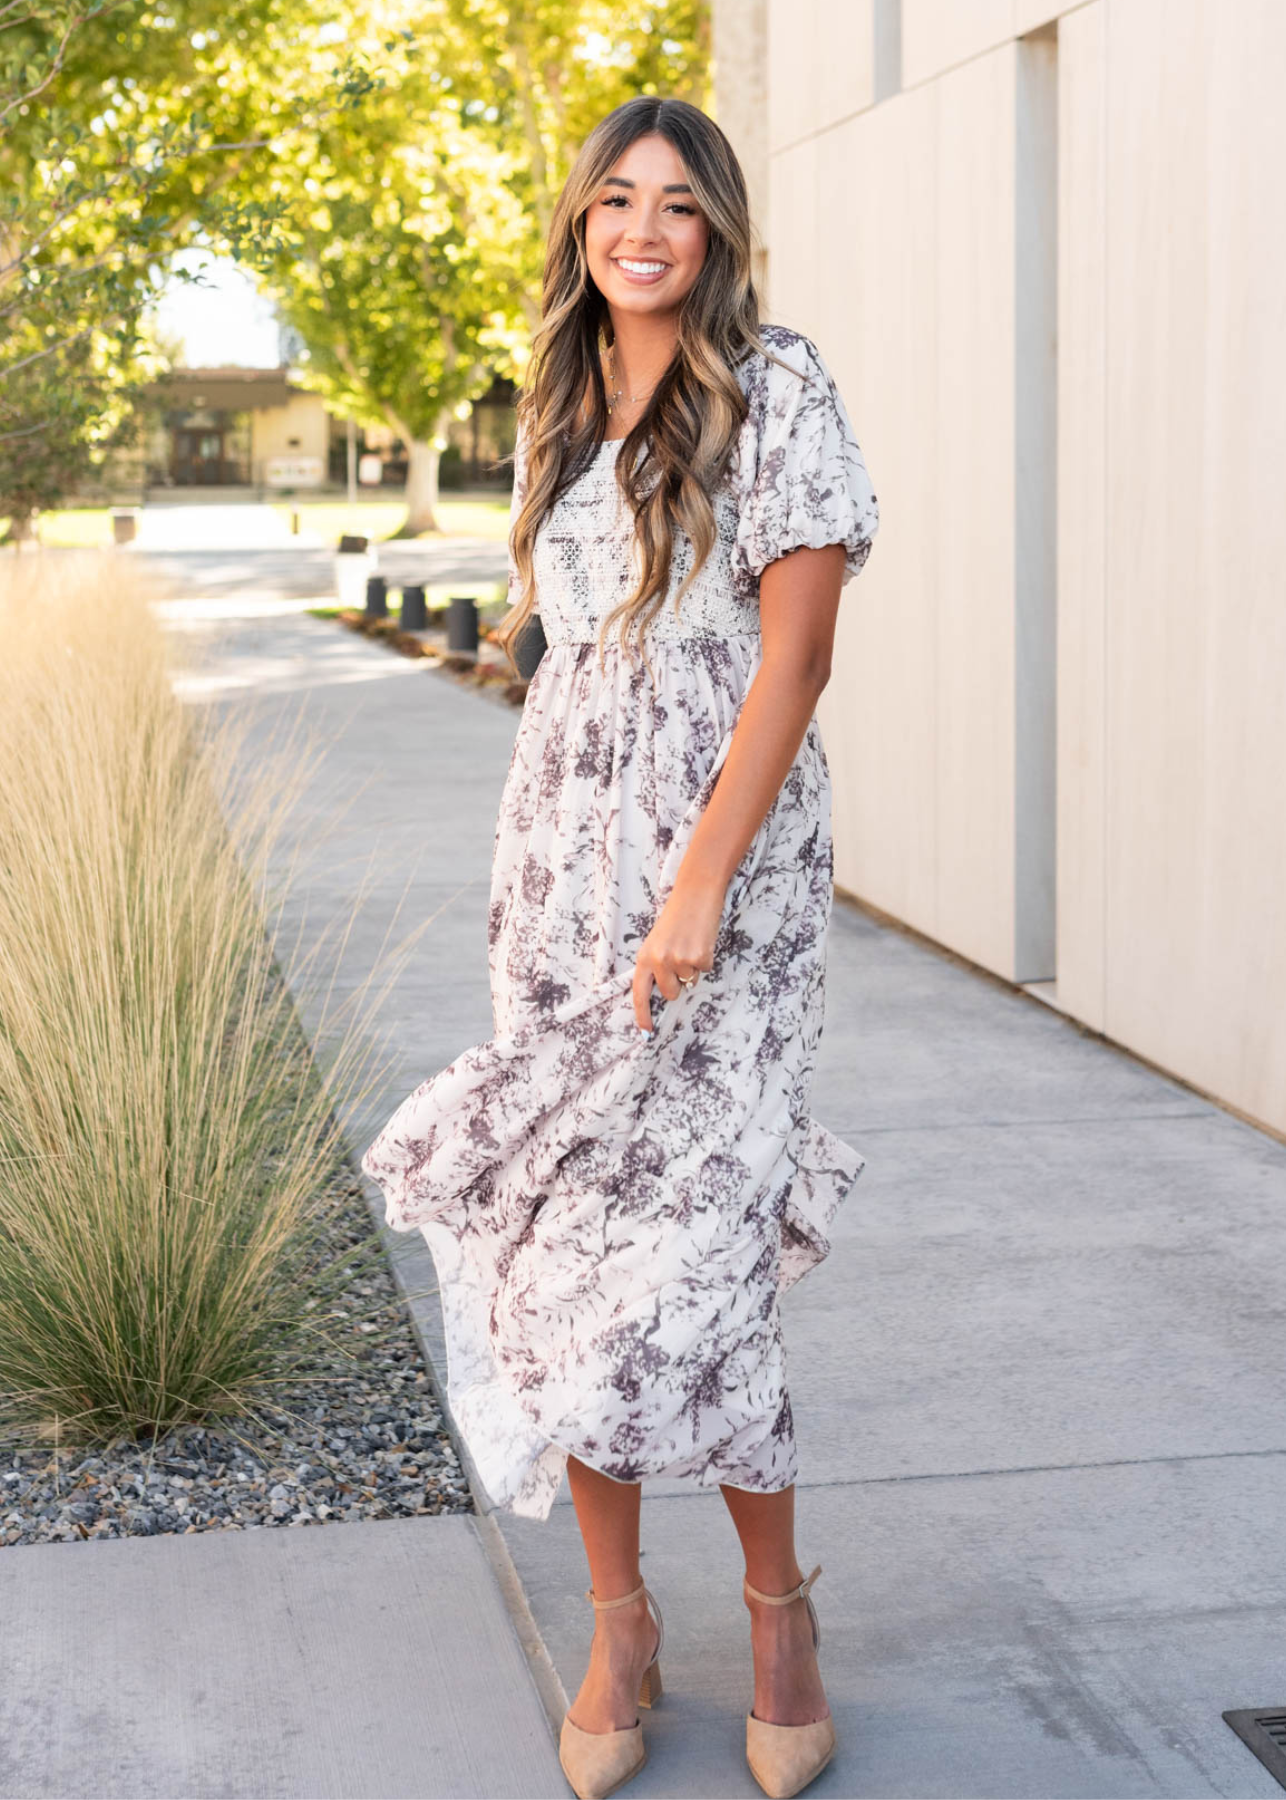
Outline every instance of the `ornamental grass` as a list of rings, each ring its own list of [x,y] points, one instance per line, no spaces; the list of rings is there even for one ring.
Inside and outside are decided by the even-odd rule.
[[[165,637],[150,608],[137,563],[117,555],[39,555],[0,564],[0,1375],[0,1425],[8,1435],[76,1441],[159,1435],[173,1427],[251,1411],[308,1367],[325,1329],[327,1285],[353,1274],[325,1263],[318,1213],[344,1151],[334,1114],[371,1079],[363,1028],[334,1032],[324,1080],[294,1011],[289,981],[274,956],[284,898],[269,873],[292,796],[276,762],[248,781],[233,729],[174,697]]]

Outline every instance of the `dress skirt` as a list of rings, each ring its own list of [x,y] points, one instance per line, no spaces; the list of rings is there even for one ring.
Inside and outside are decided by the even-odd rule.
[[[809,1098],[823,1018],[826,935],[832,900],[831,782],[816,718],[727,891],[712,967],[672,1002],[652,993],[653,1037],[639,1033],[630,996],[635,962],[717,780],[762,649],[757,631],[726,636],[678,635],[649,645],[657,686],[634,654],[588,641],[551,644],[530,683],[499,810],[487,927],[495,1036],[463,1053],[407,1097],[362,1160],[385,1195],[390,1225],[424,1233],[436,1264],[444,1319],[449,1407],[492,1502],[534,1519],[548,1517],[569,1453],[620,1482],[656,1475],[772,1493],[792,1484],[798,1467],[779,1310],[779,1295],[827,1255],[833,1218],[865,1159],[809,1115]]]

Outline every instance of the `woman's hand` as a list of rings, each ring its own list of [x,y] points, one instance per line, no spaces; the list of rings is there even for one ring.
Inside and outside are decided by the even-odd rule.
[[[717,882],[683,883],[681,874],[638,953],[632,991],[636,1021],[642,1031],[652,1031],[650,997],[654,985],[668,1001],[677,998],[682,990],[682,979],[713,968],[715,942],[726,896],[726,886]]]

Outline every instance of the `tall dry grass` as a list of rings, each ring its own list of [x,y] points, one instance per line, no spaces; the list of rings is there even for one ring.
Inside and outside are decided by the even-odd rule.
[[[136,564],[88,555],[17,558],[0,572],[0,1366],[0,1422],[32,1434],[79,1438],[145,1434],[254,1406],[309,1360],[319,1292],[334,1274],[319,1263],[317,1209],[342,1152],[332,1114],[336,1083],[360,1079],[356,1060],[338,1054],[329,1089],[318,1074],[265,930],[269,863],[284,796],[270,776],[239,789],[240,841],[233,843],[219,798],[232,778],[236,745],[172,695],[164,637],[147,606]]]

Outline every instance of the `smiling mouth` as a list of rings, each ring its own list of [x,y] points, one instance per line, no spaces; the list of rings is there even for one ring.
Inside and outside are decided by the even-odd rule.
[[[619,257],[614,259],[620,267],[631,273],[639,275],[659,275],[671,266],[667,263],[651,260],[624,258]]]

